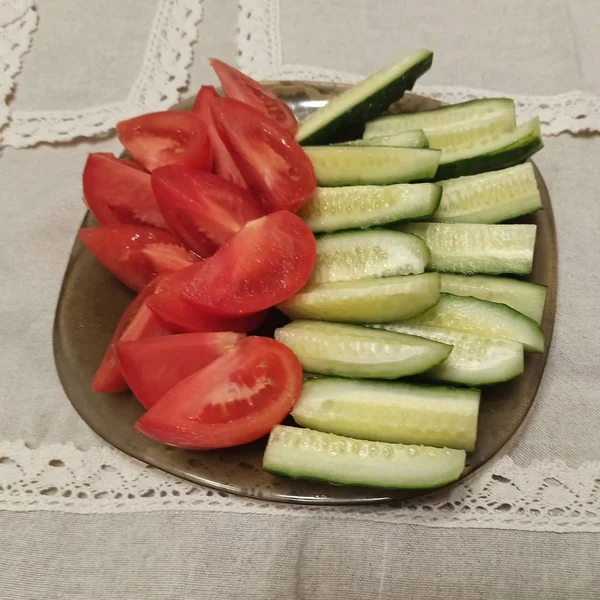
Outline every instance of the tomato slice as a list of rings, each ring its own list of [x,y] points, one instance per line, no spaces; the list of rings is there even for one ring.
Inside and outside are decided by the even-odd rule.
[[[264,212],[260,205],[248,191],[213,174],[192,169],[188,167],[173,165],[155,170],[152,175],[152,187],[169,229],[197,253],[205,257],[210,255],[248,222],[263,216]]]
[[[212,102],[211,106],[218,129],[250,189],[258,196],[269,211],[288,210],[295,212],[306,202],[316,189],[316,180],[312,162],[290,133],[252,107],[231,98],[221,98]]]
[[[182,295],[201,309],[214,314],[226,316],[238,316],[261,311],[278,304],[296,293],[305,285],[313,270],[316,257],[316,244],[314,236],[302,219],[287,211],[280,211],[250,222],[224,245],[195,272],[190,269],[190,280]]]
[[[247,185],[236,164],[217,130],[211,110],[211,103],[216,99],[220,99],[219,95],[213,86],[202,86],[195,100],[192,111],[207,126],[210,142],[213,149],[213,172],[219,176],[240,186],[247,189]]]
[[[215,59],[209,60],[219,79],[222,87],[227,96],[245,103],[259,110],[277,122],[294,137],[298,129],[298,123],[292,110],[269,89],[262,86],[258,82],[222,61]]]
[[[198,263],[183,270],[166,274],[157,286],[154,294],[148,300],[148,305],[161,319],[179,331],[186,332],[206,332],[223,331],[246,332],[251,331],[259,327],[266,317],[266,311],[234,318],[219,317],[202,310],[183,297],[183,290],[193,278],[198,277],[202,268],[205,263]]]
[[[119,139],[131,156],[149,171],[171,164],[180,164],[204,170],[210,170],[212,165],[212,151],[206,126],[194,115],[188,112],[180,111],[164,111],[142,115],[119,123],[116,126]]]
[[[118,227],[102,227],[82,229],[78,233],[81,240],[109,271],[130,288],[139,291],[151,281],[158,272],[178,270],[194,263],[196,259],[175,236],[169,232],[156,228],[133,225],[122,225]]]
[[[117,343],[116,349],[121,370],[128,385],[143,406],[148,409],[176,384],[221,356],[233,350],[245,334],[229,332],[218,332],[214,333],[194,333],[157,337]]]
[[[268,434],[273,427],[284,419],[300,396],[302,385],[302,371],[299,361],[289,348],[269,338],[251,337],[241,341],[235,350],[217,359],[209,365],[178,383],[138,420],[135,426],[141,433],[161,443],[191,449],[212,449],[229,447],[251,442]]]
[[[150,175],[131,161],[119,159],[112,154],[102,153],[92,153],[88,156],[83,175],[83,186],[85,199],[89,209],[100,224],[114,226],[124,224],[141,224],[150,225],[166,229],[166,225],[152,192]]]
[[[115,329],[112,339],[92,381],[92,390],[100,392],[119,392],[127,389],[127,385],[121,372],[115,348],[117,342],[142,339],[143,338],[171,334],[172,330],[165,325],[146,305],[146,301],[153,292],[163,276],[159,275],[143,289],[124,312]]]

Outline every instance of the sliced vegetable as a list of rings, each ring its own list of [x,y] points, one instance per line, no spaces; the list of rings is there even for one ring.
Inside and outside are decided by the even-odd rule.
[[[426,371],[446,359],[451,351],[451,346],[434,342],[415,336],[402,335],[351,325],[313,321],[295,321],[275,331],[275,338],[290,347],[298,357],[304,369],[311,373],[361,378],[382,379],[393,379]]]
[[[500,274],[504,273],[529,274],[532,268],[536,233],[536,226],[532,224],[500,224],[496,225],[447,223],[406,223],[397,226],[397,229],[417,235],[423,239],[431,253],[430,269],[437,271],[463,273],[468,274],[477,273]]]
[[[417,236],[400,232],[381,229],[361,231],[351,231],[329,234],[318,238],[316,261],[315,266],[309,281],[313,283],[348,281],[371,278],[423,273],[430,257],[429,250],[423,241]]]
[[[287,211],[279,211],[248,223],[210,258],[190,281],[184,291],[183,296],[198,307],[209,313],[231,317],[246,315],[264,310],[285,300],[297,292],[306,284],[315,264],[316,244],[312,233],[299,217]]]
[[[137,291],[141,291],[153,278],[158,272],[178,270],[192,264],[196,259],[175,236],[168,232],[157,228],[132,225],[122,225],[118,227],[102,227],[81,229],[78,233],[81,240],[103,265],[124,284]]]
[[[135,427],[145,435],[162,443],[190,449],[206,449],[223,448],[251,442],[269,433],[271,429],[285,418],[300,395],[303,381],[301,366],[292,352],[282,344],[267,338],[251,337],[241,341],[235,349],[178,383],[169,391],[137,421]]]
[[[461,449],[472,451],[475,446],[480,398],[480,390],[408,384],[401,382],[380,382],[331,378],[322,378],[304,382],[302,394],[291,414],[300,426],[320,431],[362,439],[375,441],[410,444],[420,444]]]
[[[290,108],[269,89],[262,86],[258,82],[222,61],[212,58],[210,62],[218,77],[226,95],[256,108],[275,121],[293,136],[299,127],[295,116]]]
[[[543,208],[532,164],[528,163],[497,171],[442,181],[438,183],[443,187],[442,197],[437,210],[430,220],[438,222],[485,223],[497,223],[533,212]]]
[[[210,256],[248,222],[263,216],[264,212],[259,204],[248,191],[213,174],[182,166],[172,165],[155,170],[152,175],[152,187],[169,229],[198,254],[203,257]]]
[[[417,219],[433,215],[440,201],[442,188],[434,184],[422,183],[420,184],[398,184],[382,186],[353,186],[329,188],[325,187],[318,187],[307,203],[300,210],[298,214],[302,217],[313,232],[325,232],[356,228],[365,228],[404,220]]]
[[[360,135],[366,122],[376,117],[387,109],[389,105],[401,98],[406,90],[410,90],[418,78],[430,68],[433,60],[433,53],[428,50],[419,50],[400,61],[371,75],[361,82],[351,87],[329,101],[327,105],[315,111],[301,122],[296,139],[306,145],[313,144],[325,144],[340,140],[340,138],[350,139]]]
[[[203,170],[210,170],[212,165],[212,151],[208,134],[207,128],[196,116],[189,112],[171,110],[146,114],[118,123],[116,127],[119,139],[131,156],[148,170],[152,171],[160,167],[173,164],[183,165]]]
[[[441,291],[459,296],[469,296],[507,305],[532,319],[539,324],[542,320],[547,292],[546,286],[510,278],[483,275],[475,276],[452,274],[441,274]]]
[[[203,368],[221,356],[232,351],[243,338],[244,334],[229,332],[218,332],[214,333],[193,333],[173,335],[121,342],[116,345],[116,349],[121,371],[128,385],[136,397],[145,408],[150,408],[168,391],[178,383],[193,373]]]
[[[353,439],[328,433],[280,425],[274,428],[271,433],[264,457],[263,468],[270,473],[296,478],[304,478],[322,480],[337,484],[406,489],[431,488],[442,486],[459,478],[465,466],[466,454],[464,450],[434,448],[425,446],[394,444]]]
[[[437,170],[441,153],[439,150],[394,147],[346,146],[308,146],[303,149],[312,161],[317,182],[321,186],[329,187],[361,185],[367,184],[382,185],[434,178]]]
[[[427,148],[430,146],[429,141],[423,131],[418,129],[401,132],[389,135],[383,135],[370,137],[361,139],[342,142],[341,145],[376,146],[393,146],[415,148]]]
[[[232,155],[249,188],[260,198],[268,211],[287,210],[295,212],[306,202],[315,189],[316,182],[312,163],[292,136],[277,123],[252,107],[231,98],[221,98],[212,102],[211,106],[218,130]]]

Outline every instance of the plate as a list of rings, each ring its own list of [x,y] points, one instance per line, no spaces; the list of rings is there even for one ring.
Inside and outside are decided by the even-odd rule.
[[[146,438],[135,430],[133,424],[144,411],[131,393],[105,394],[91,392],[90,382],[111,338],[114,327],[133,294],[112,276],[77,239],[74,244],[60,293],[54,325],[54,355],[59,376],[68,397],[77,411],[90,427],[110,444],[135,458],[169,473],[220,491],[261,499],[306,504],[366,504],[405,500],[430,491],[390,491],[372,488],[348,487],[276,477],[262,471],[261,466],[265,440],[230,449],[201,452],[170,448]],[[463,479],[490,460],[508,441],[522,422],[533,402],[543,373],[548,349],[544,354],[527,354],[525,373],[517,379],[484,390],[479,419],[479,433],[475,451],[469,455]],[[549,349],[554,323],[557,288],[557,247],[554,220],[549,195],[540,173],[535,169],[544,209],[518,222],[534,223],[538,226],[533,270],[531,280],[548,286],[547,302],[542,326]],[[267,84],[290,105],[300,119],[346,87],[338,84],[298,82],[279,82]],[[408,93],[392,110],[396,112],[428,109],[438,106],[438,102]],[[94,225],[93,218],[87,215],[82,226]],[[191,100],[176,106],[180,109],[190,109]]]

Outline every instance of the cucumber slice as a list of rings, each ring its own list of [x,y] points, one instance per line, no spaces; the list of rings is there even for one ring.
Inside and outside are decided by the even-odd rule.
[[[366,323],[380,323],[404,319],[420,314],[437,303],[439,299],[439,273],[425,273],[423,274],[345,282],[310,284],[306,286],[297,294],[277,307],[293,319],[307,319],[361,324]]]
[[[430,148],[430,143],[426,135],[422,130],[416,129],[389,135],[384,135],[343,142],[340,145],[371,146],[388,146],[397,147],[420,148]]]
[[[532,164],[528,163],[497,171],[442,181],[438,182],[443,188],[441,201],[435,214],[430,220],[437,222],[486,223],[497,223],[533,212],[543,208]]]
[[[298,212],[314,233],[356,228],[365,228],[404,220],[424,218],[434,214],[439,204],[442,193],[442,187],[429,183],[419,184],[399,184],[383,186],[355,186],[331,188],[318,188],[307,203]]]
[[[544,340],[543,333],[538,323],[506,305],[466,296],[457,296],[445,293],[440,295],[439,302],[434,306],[425,312],[406,321],[409,325],[450,329],[492,338],[504,339],[522,343],[526,351],[537,352],[544,352]]]
[[[305,383],[299,400],[293,408],[292,415],[299,425],[320,431],[368,440],[395,443],[416,444],[463,449],[471,452],[475,446],[480,398],[480,390],[472,389],[416,385],[400,382],[395,383],[328,378],[323,378]]]
[[[447,359],[422,375],[431,379],[471,386],[478,386],[506,381],[521,375],[524,370],[524,352],[522,344],[516,342],[470,334],[445,328],[414,325],[405,321],[378,326],[386,330],[418,336],[431,340],[454,345],[452,351]]]
[[[305,370],[312,373],[361,378],[392,379],[425,371],[440,363],[448,357],[453,347],[414,336],[401,335],[387,331],[375,330],[359,326],[313,321],[295,321],[275,331],[275,339],[287,345],[297,356]]]
[[[439,167],[436,175],[437,179],[444,179],[502,169],[521,163],[543,147],[539,119],[535,118],[511,131],[500,135],[490,137],[470,145],[442,150],[442,154]]]
[[[443,148],[449,145],[448,135],[457,135],[461,142],[465,143],[469,141],[469,131],[475,131],[488,127],[496,128],[502,132],[509,131],[516,126],[514,101],[506,97],[496,99],[480,99],[442,107],[427,111],[400,114],[385,116],[366,124],[364,135],[365,139],[386,135],[391,135],[410,130],[419,129],[423,130],[429,141],[431,147]]]
[[[270,473],[292,477],[326,481],[337,484],[404,489],[432,488],[442,486],[459,478],[465,466],[466,454],[464,450],[366,441],[301,428],[278,425],[271,432],[264,457],[263,468]]]
[[[428,50],[419,50],[402,60],[371,75],[361,82],[346,90],[331,100],[323,107],[317,110],[303,120],[296,135],[297,141],[304,144],[326,144],[351,135],[361,136],[365,122],[376,117],[387,109],[390,104],[401,98],[406,90],[411,90],[416,80],[430,68],[433,60],[433,53]]]
[[[361,279],[423,273],[430,258],[429,250],[421,238],[411,234],[383,229],[350,231],[325,235],[317,239],[317,253],[315,266],[309,282],[316,283],[357,280]]]
[[[469,296],[507,305],[540,324],[542,320],[547,291],[547,286],[514,279],[494,276],[476,275],[441,274],[441,291],[460,296]]]
[[[469,224],[447,223],[406,223],[395,226],[397,229],[417,235],[423,239],[431,252],[430,269],[443,272],[500,274],[504,273],[527,274],[531,272],[533,261],[536,231],[536,224]]]
[[[367,184],[382,185],[408,182],[416,180],[430,179],[435,176],[441,154],[440,150],[406,148],[396,147],[329,146],[308,146],[303,148],[312,161],[318,185],[328,187],[359,185]]]

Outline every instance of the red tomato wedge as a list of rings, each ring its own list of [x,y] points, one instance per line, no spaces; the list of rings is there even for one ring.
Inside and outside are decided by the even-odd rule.
[[[221,98],[212,102],[211,106],[218,130],[232,155],[249,188],[260,198],[268,211],[287,210],[295,212],[306,202],[316,189],[316,180],[313,166],[308,156],[290,133],[252,107],[231,98]]]
[[[272,119],[278,122],[280,126],[294,136],[298,128],[298,123],[292,110],[269,89],[262,86],[258,82],[222,61],[215,59],[210,59],[211,65],[215,71],[226,95],[256,108]]]
[[[206,126],[192,113],[181,111],[163,111],[143,115],[118,123],[116,127],[119,139],[131,156],[148,170],[152,171],[160,167],[172,164],[184,165],[203,170],[210,170],[212,166],[212,151]]]
[[[164,336],[118,343],[116,349],[121,370],[128,385],[143,406],[148,409],[176,384],[190,375],[200,370],[219,357],[233,350],[245,334],[229,332],[219,332],[215,333],[194,333]]]
[[[212,114],[211,105],[212,100],[221,98],[213,86],[202,86],[195,100],[192,111],[207,126],[210,142],[213,149],[213,172],[219,176],[240,186],[247,189],[247,185],[226,146],[217,130]]]
[[[161,443],[191,449],[212,449],[229,447],[254,441],[269,433],[272,428],[284,419],[300,396],[303,376],[299,361],[290,349],[272,339],[257,337],[251,337],[241,341],[235,350],[217,359],[203,369],[191,375],[174,386],[144,415],[138,420],[135,426],[141,433]]]
[[[93,153],[88,156],[83,175],[83,186],[85,199],[89,209],[100,224],[114,226],[124,224],[141,224],[150,225],[166,229],[166,225],[152,192],[150,175],[131,161],[118,159],[113,154],[99,153]]]
[[[215,175],[186,167],[173,165],[161,168],[152,173],[152,187],[168,228],[198,254],[205,257],[210,255],[248,222],[261,217],[264,213],[261,206],[248,191]]]
[[[122,225],[118,227],[102,227],[83,229],[78,232],[80,239],[107,269],[127,286],[140,292],[153,278],[158,272],[178,270],[194,263],[196,259],[173,234],[160,229],[133,225]]]
[[[127,389],[127,385],[120,369],[115,348],[117,342],[142,339],[143,338],[170,334],[173,332],[146,306],[146,302],[163,276],[159,275],[149,284],[145,287],[124,312],[115,329],[112,339],[92,381],[92,390],[100,392],[119,392]]]
[[[156,291],[148,300],[148,305],[161,319],[179,331],[188,332],[206,332],[223,331],[246,332],[251,331],[259,327],[265,319],[266,311],[241,317],[226,318],[210,314],[194,305],[183,297],[183,290],[192,279],[200,276],[200,272],[205,263],[199,263],[183,270],[166,274],[156,287]]]
[[[202,310],[218,315],[233,317],[261,311],[278,304],[296,293],[305,285],[313,270],[316,257],[316,244],[314,236],[302,219],[287,211],[279,211],[248,223],[197,270],[188,269],[191,277],[182,295]]]

